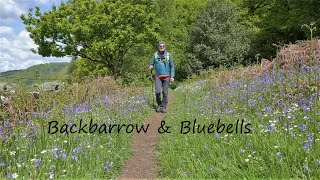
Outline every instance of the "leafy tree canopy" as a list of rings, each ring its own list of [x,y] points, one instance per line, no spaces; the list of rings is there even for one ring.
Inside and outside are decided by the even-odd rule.
[[[150,11],[151,5],[149,1],[138,0],[138,1],[133,0],[129,1],[120,0],[116,1],[102,0],[70,0],[65,3],[62,2],[58,8],[54,4],[51,11],[41,13],[40,8],[30,9],[28,15],[22,15],[21,17],[31,37],[38,46],[37,50],[33,49],[34,52],[46,57],[50,56],[61,57],[68,56],[84,58],[93,62],[105,65],[110,71],[110,75],[117,75],[121,72],[125,55],[130,48],[137,44],[147,41],[153,41],[157,35],[154,30],[158,26],[154,22],[155,14]]]

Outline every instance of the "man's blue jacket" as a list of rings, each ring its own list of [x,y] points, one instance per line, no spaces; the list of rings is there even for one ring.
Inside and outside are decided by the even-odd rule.
[[[154,53],[150,62],[150,66],[151,65],[155,68],[156,72],[156,76],[165,75],[167,75],[171,77],[172,78],[174,78],[175,74],[175,70],[173,58],[171,54],[165,50],[164,54],[161,59],[161,56],[159,52],[159,51]]]

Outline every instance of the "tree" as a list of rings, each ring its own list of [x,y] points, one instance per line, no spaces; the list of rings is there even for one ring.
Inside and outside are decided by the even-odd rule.
[[[88,59],[82,58],[75,61],[76,60],[71,60],[71,66],[68,67],[70,68],[74,68],[71,70],[69,69],[69,73],[70,73],[72,78],[74,78],[74,80],[79,80],[77,81],[83,80],[84,77],[89,76],[104,76],[107,74],[108,70],[103,64],[90,61],[86,60]]]
[[[268,13],[261,17],[261,22],[257,25],[262,29],[257,35],[257,46],[261,52],[262,57],[269,58],[274,57],[276,52],[276,48],[271,44],[283,44],[294,43],[298,40],[308,39],[310,33],[307,29],[303,29],[300,27],[304,24],[310,24],[311,22],[315,22],[318,29],[320,26],[320,1],[313,0],[307,1],[293,1],[273,0],[272,6],[268,8]],[[320,32],[316,31],[314,36],[319,36]]]
[[[176,68],[176,79],[182,79],[184,75],[184,66],[181,66],[181,62],[187,57],[186,51],[188,51],[187,46],[190,36],[189,37],[191,26],[197,19],[199,11],[206,7],[208,3],[207,0],[162,0],[156,2],[156,14],[160,14],[157,17],[159,24],[159,33],[161,40],[164,40],[167,44],[167,49],[173,54]]]
[[[231,0],[237,7],[241,15],[241,23],[247,26],[253,33],[252,39],[254,48],[252,48],[250,53],[252,58],[256,54],[260,54],[260,57],[267,58],[273,58],[276,54],[276,47],[272,44],[283,44],[294,43],[298,40],[303,40],[308,38],[310,32],[306,29],[300,28],[304,24],[309,24],[314,21],[318,29],[320,26],[320,1],[314,0],[303,1],[287,0]],[[320,31],[314,32],[314,36],[320,36]]]
[[[102,0],[70,0],[65,3],[62,2],[58,8],[54,4],[51,11],[41,13],[39,6],[34,9],[30,9],[28,15],[22,15],[21,18],[26,26],[26,30],[30,32],[30,36],[38,46],[37,50],[33,49],[33,52],[37,53],[45,57],[51,56],[60,57],[69,56],[82,58],[98,64],[102,64],[107,67],[111,75],[117,76],[121,73],[125,56],[129,49],[138,44],[148,41],[155,41],[156,34],[154,30],[157,26],[154,22],[155,14],[150,11],[152,4],[148,1],[137,1],[133,0],[129,1],[120,0],[116,1]]]
[[[189,50],[190,54],[188,56],[182,63],[185,67],[184,68],[187,72],[185,74],[195,73],[205,68],[211,67],[228,66],[243,63],[244,57],[250,49],[250,42],[247,29],[238,22],[238,15],[233,5],[222,0],[214,0],[209,2],[208,7],[201,12],[197,21],[191,31],[191,35],[189,43]],[[188,72],[190,69],[193,72]]]

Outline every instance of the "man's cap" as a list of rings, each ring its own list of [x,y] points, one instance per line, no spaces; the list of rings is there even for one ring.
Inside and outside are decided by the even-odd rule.
[[[159,43],[159,47],[160,45],[164,45],[165,47],[165,42],[161,41]]]

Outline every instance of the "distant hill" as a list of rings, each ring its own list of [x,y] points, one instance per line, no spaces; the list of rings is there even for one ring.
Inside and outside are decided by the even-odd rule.
[[[28,86],[32,85],[34,83],[40,83],[58,80],[63,79],[67,77],[67,72],[69,63],[68,62],[64,62],[62,63],[50,63],[35,65],[23,70],[16,70],[8,71],[0,73],[0,83],[12,83],[19,84],[18,79],[19,77],[21,82]]]

